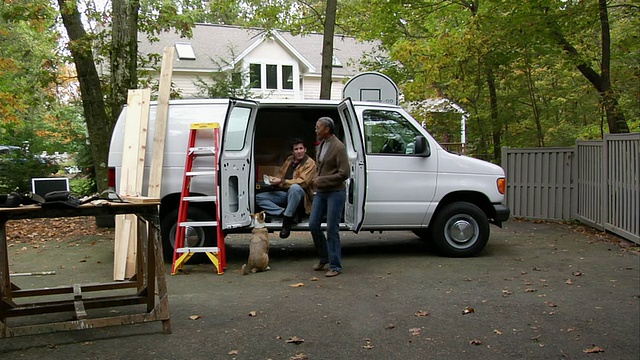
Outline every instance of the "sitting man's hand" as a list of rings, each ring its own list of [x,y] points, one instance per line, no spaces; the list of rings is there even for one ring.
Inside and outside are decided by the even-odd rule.
[[[270,179],[271,184],[274,185],[278,186],[282,183],[282,179],[277,177],[274,177]]]

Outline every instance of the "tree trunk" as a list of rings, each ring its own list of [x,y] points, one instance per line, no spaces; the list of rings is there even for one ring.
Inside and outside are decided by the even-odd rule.
[[[112,0],[112,39],[110,57],[110,75],[111,91],[109,95],[109,107],[111,111],[110,118],[110,129],[112,129],[123,107],[127,103],[128,89],[137,89],[137,51],[138,47],[137,38],[138,26],[137,26],[140,4],[140,0]]]
[[[529,63],[529,59],[527,57],[525,71],[528,88],[533,114],[535,120],[537,132],[538,146],[545,147],[544,136],[542,129],[541,118],[539,110],[536,99],[536,94],[535,85],[531,75],[531,68]]]
[[[95,172],[97,189],[101,191],[107,188],[107,164],[111,130],[107,116],[99,77],[96,68],[92,52],[93,48],[81,21],[81,16],[74,1],[57,0],[65,29],[70,40],[68,46],[74,60],[80,88],[83,109],[86,122]]]
[[[337,6],[337,0],[328,0],[326,9],[324,27],[323,45],[322,54],[321,84],[320,91],[320,99],[331,99],[332,70],[334,37]]]
[[[598,74],[589,64],[582,60],[578,52],[572,44],[560,33],[555,24],[550,24],[554,34],[558,42],[566,53],[574,60],[578,61],[577,68],[597,90],[601,98],[601,103],[604,109],[610,133],[628,133],[629,129],[624,115],[618,106],[618,97],[613,90],[610,81],[610,32],[607,5],[607,0],[599,0],[599,10],[601,30],[601,74]]]
[[[490,103],[491,124],[493,141],[493,159],[496,163],[500,163],[501,157],[501,129],[502,127],[499,118],[497,92],[495,84],[495,79],[491,69],[486,70],[487,83],[489,91]]]

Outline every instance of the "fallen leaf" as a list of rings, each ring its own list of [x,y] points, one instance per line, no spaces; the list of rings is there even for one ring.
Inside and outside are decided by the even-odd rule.
[[[412,333],[413,336],[419,336],[421,332],[421,329],[419,328],[412,328],[408,330]]]
[[[540,335],[538,335],[530,339],[533,340],[534,342],[538,342],[540,337],[542,336]]]
[[[256,311],[250,311],[248,315],[251,317],[255,317],[257,315]]]
[[[463,315],[470,314],[470,313],[474,313],[476,311],[471,307],[466,307],[462,312]]]
[[[537,290],[532,288],[528,288],[524,291],[527,292],[536,292]]]
[[[232,350],[228,352],[228,355],[238,355],[239,353],[239,351],[237,350]]]
[[[513,294],[514,293],[510,291],[505,289],[506,290],[502,290],[502,296],[505,297]]]
[[[188,319],[194,320],[196,320],[202,317],[199,315],[192,315],[188,317],[190,318]]]
[[[308,358],[308,356],[306,354],[302,353],[297,353],[297,354],[291,357],[290,356],[290,360],[307,360]]]
[[[574,271],[572,274],[572,275],[577,276],[581,276],[583,273],[580,271]]]
[[[78,262],[87,262],[87,260],[85,259],[83,259]]]
[[[389,324],[384,328],[387,329],[393,329],[395,328],[395,324]]]
[[[499,330],[498,329],[494,329],[494,330],[493,332],[497,335],[502,335],[502,332]]]
[[[474,339],[469,342],[472,345],[480,345],[482,344],[481,340],[477,339]]]
[[[554,303],[550,301],[545,301],[545,305],[546,304],[550,307],[556,307],[558,306]]]
[[[363,348],[368,349],[373,349],[374,346],[369,344],[362,346]]]
[[[297,288],[299,287],[303,287],[304,285],[304,283],[300,282],[299,283],[288,285],[291,287]]]
[[[430,312],[428,311],[420,310],[416,312],[415,315],[421,317],[430,315]]]
[[[583,352],[586,353],[598,353],[606,351],[604,349],[594,345],[594,347],[589,349],[584,349]]]
[[[299,338],[295,336],[292,337],[285,342],[289,343],[300,344],[304,342],[304,339]]]
[[[316,281],[320,280],[316,277],[312,277],[311,279],[310,277],[310,281]]]

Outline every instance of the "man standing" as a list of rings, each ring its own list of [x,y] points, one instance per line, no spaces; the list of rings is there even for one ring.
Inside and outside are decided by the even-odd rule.
[[[335,135],[335,123],[330,117],[322,117],[317,120],[315,127],[317,138],[321,142],[318,148],[317,157],[317,171],[316,176],[313,180],[313,187],[316,192],[313,198],[312,210],[309,222],[309,226],[315,246],[320,258],[319,263],[313,267],[315,271],[322,271],[327,263],[331,267],[325,275],[329,277],[337,276],[342,272],[341,257],[341,246],[339,232],[339,226],[343,211],[346,196],[345,187],[345,181],[350,177],[350,169],[345,146]],[[321,228],[322,219],[326,214],[327,236],[325,236]]]
[[[292,141],[292,150],[293,154],[288,157],[280,168],[275,176],[270,179],[270,184],[276,187],[278,190],[260,193],[256,194],[256,203],[268,214],[274,216],[283,216],[283,225],[280,234],[280,238],[285,238],[289,237],[291,228],[294,222],[294,217],[301,202],[304,198],[305,213],[309,213],[311,209],[311,201],[312,197],[311,186],[312,179],[316,169],[316,162],[306,154],[307,150],[302,139],[297,138]]]

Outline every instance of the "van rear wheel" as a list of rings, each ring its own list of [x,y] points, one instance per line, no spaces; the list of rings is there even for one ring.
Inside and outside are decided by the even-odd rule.
[[[485,247],[488,241],[490,231],[488,219],[482,210],[475,205],[467,202],[455,202],[445,206],[442,210],[437,213],[432,224],[432,238],[439,251],[442,255],[454,257],[467,257],[476,255]]]
[[[175,236],[177,227],[178,211],[177,209],[165,215],[161,222],[161,229],[163,245],[163,255],[165,261],[171,263],[173,260],[173,256],[175,244]],[[187,227],[185,235],[185,247],[201,247],[216,246],[217,242],[215,228],[211,227]],[[215,214],[211,214],[203,210],[196,207],[189,208],[188,221],[215,221]],[[205,254],[195,254],[189,262],[204,262],[206,258]]]

